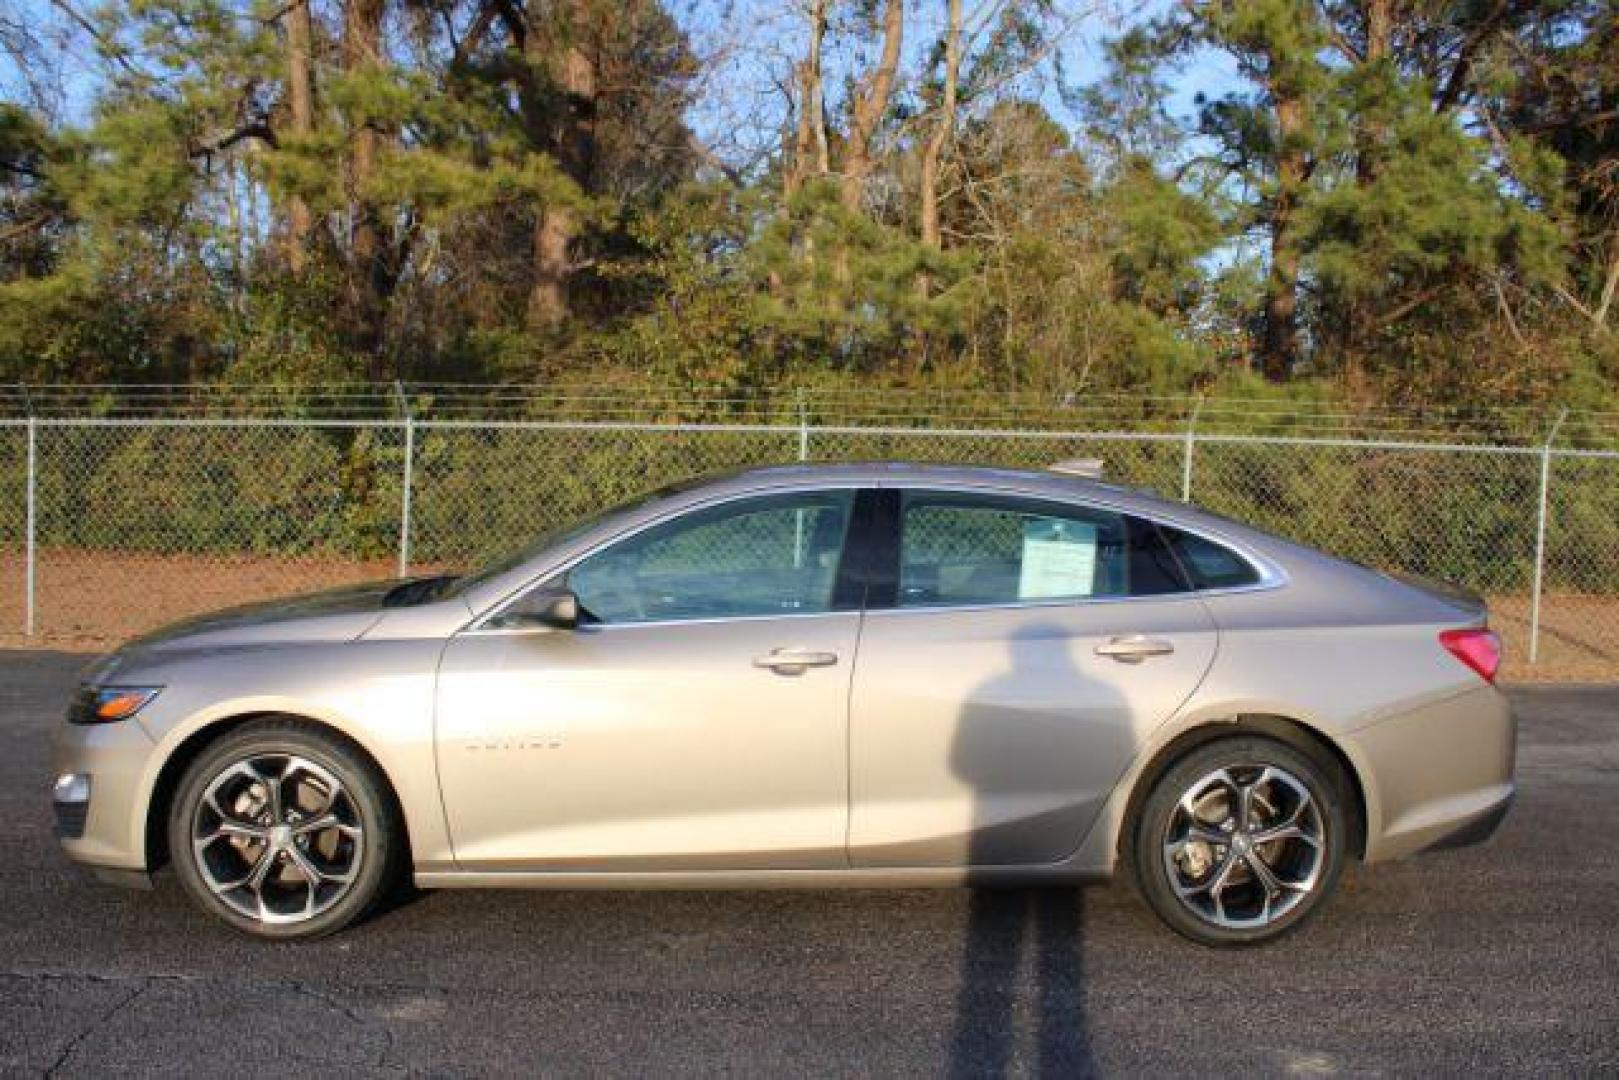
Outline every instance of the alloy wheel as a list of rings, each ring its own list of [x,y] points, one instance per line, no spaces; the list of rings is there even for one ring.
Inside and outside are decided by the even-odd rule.
[[[1327,851],[1325,819],[1308,787],[1295,775],[1273,764],[1257,763],[1224,767],[1205,774],[1185,789],[1167,823],[1161,853],[1171,888],[1183,906],[1202,921],[1223,929],[1249,930],[1277,923],[1306,900],[1321,882]]]
[[[332,771],[298,754],[256,753],[225,766],[207,784],[193,814],[191,840],[194,863],[206,887],[239,914],[266,924],[291,924],[312,919],[331,909],[354,887],[364,852],[364,825],[355,799]]]

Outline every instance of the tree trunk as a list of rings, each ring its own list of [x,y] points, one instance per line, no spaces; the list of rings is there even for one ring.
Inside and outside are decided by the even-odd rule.
[[[883,18],[883,48],[878,65],[855,96],[843,168],[841,195],[843,204],[851,210],[861,210],[867,181],[872,169],[872,143],[877,128],[887,108],[896,76],[902,45],[904,17],[904,0],[886,0]]]
[[[1591,320],[1595,329],[1599,331],[1606,331],[1608,316],[1619,291],[1619,228],[1615,228],[1610,236],[1609,251],[1609,261],[1603,287]]]
[[[553,207],[540,210],[534,227],[533,242],[534,275],[527,308],[527,320],[530,330],[554,329],[566,321],[570,311],[568,289],[571,270],[571,246],[578,228],[571,212],[563,208]]]
[[[1364,301],[1334,299],[1331,304],[1332,317],[1323,319],[1315,332],[1324,340],[1332,340],[1340,357],[1345,380],[1358,383],[1366,339],[1373,321],[1368,317]],[[1395,0],[1362,0],[1360,8],[1363,35],[1361,55],[1350,58],[1360,66],[1362,72],[1380,80],[1379,91],[1390,89],[1390,79],[1398,78],[1391,61]],[[1376,182],[1387,158],[1390,132],[1380,112],[1388,103],[1380,91],[1367,112],[1355,118],[1353,136],[1356,187],[1365,188]]]
[[[380,355],[383,336],[383,300],[387,287],[382,216],[370,190],[379,162],[381,135],[374,123],[365,118],[351,134],[349,146],[348,175],[352,212],[350,232],[350,286],[353,301],[357,343],[372,359],[371,378],[383,378]],[[382,28],[385,0],[349,0],[345,13],[343,45],[344,70],[350,74],[362,73],[380,68],[382,56]]]
[[[807,53],[798,70],[799,96],[798,113],[791,159],[784,177],[784,189],[791,196],[808,178],[827,174],[830,167],[824,116],[822,49],[827,23],[827,0],[812,0],[809,16],[810,26]]]
[[[568,0],[552,11],[533,3],[524,47],[532,67],[548,72],[552,88],[559,96],[550,130],[540,133],[540,143],[583,192],[591,191],[596,144],[597,77],[595,64],[582,39],[588,26],[589,0]],[[531,330],[551,330],[565,322],[571,311],[569,288],[575,268],[574,249],[580,222],[572,207],[542,206],[536,218],[532,240],[533,276],[526,319]],[[541,101],[535,99],[530,107],[541,107]]]
[[[962,0],[947,0],[947,19],[944,80],[938,114],[922,152],[920,166],[920,239],[923,246],[935,252],[942,251],[942,240],[938,191],[940,167],[943,153],[955,130],[960,62],[960,43],[962,23]],[[931,290],[930,276],[925,272],[918,277],[917,286],[920,297],[927,300]]]
[[[1368,68],[1388,62],[1392,52],[1393,16],[1393,0],[1365,0],[1363,11],[1365,42],[1363,64]],[[1365,186],[1373,182],[1380,171],[1388,135],[1385,125],[1379,121],[1363,120],[1356,133],[1356,176],[1358,185]]]
[[[1304,123],[1304,104],[1296,98],[1279,98],[1274,105],[1281,144],[1278,150],[1276,191],[1269,208],[1268,223],[1271,245],[1269,270],[1266,278],[1260,358],[1264,375],[1274,381],[1286,380],[1297,362],[1297,292],[1300,255],[1294,230],[1297,202],[1306,178],[1307,157],[1299,143]]]
[[[1394,17],[1394,0],[1365,0],[1364,17],[1366,41],[1365,61],[1375,62],[1391,55]]]
[[[308,0],[299,0],[288,9],[286,26],[288,67],[287,82],[290,133],[300,139],[313,133],[314,117],[312,55],[312,19]],[[287,216],[286,257],[288,268],[294,273],[300,273],[306,267],[309,238],[313,228],[312,214],[307,202],[295,193],[289,198]]]

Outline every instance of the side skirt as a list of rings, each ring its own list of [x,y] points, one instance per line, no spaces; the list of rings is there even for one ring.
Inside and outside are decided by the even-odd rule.
[[[687,872],[475,871],[435,869],[415,871],[414,882],[419,888],[503,888],[569,890],[694,890],[761,889],[1011,887],[1059,886],[1103,882],[1111,876],[1105,869],[1087,870],[1060,864],[1051,866],[962,868],[870,868],[823,870],[767,870]]]

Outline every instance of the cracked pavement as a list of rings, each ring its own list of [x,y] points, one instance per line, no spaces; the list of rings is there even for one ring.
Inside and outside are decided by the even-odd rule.
[[[0,1075],[293,1073],[327,1068],[358,1076],[623,1073],[1000,1074],[1610,1074],[1619,1069],[1619,717],[1619,687],[1515,689],[1520,716],[1520,802],[1490,845],[1351,872],[1331,909],[1304,931],[1274,946],[1238,952],[1203,950],[1162,931],[1125,886],[971,896],[961,891],[642,893],[443,892],[416,897],[337,937],[304,946],[251,942],[191,910],[172,880],[145,894],[96,885],[62,859],[50,834],[48,738],[85,657],[0,652]]]

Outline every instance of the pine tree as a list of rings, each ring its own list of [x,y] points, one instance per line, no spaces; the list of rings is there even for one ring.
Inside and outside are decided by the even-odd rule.
[[[1252,223],[1265,233],[1267,248],[1257,350],[1261,371],[1273,381],[1287,378],[1300,363],[1299,292],[1304,250],[1298,219],[1309,199],[1311,182],[1319,165],[1331,152],[1339,124],[1336,79],[1321,57],[1328,35],[1313,0],[1255,0],[1245,4],[1201,3],[1188,5],[1190,38],[1229,55],[1252,89],[1206,103],[1202,112],[1202,133],[1215,141],[1234,182],[1253,194],[1248,210]]]

